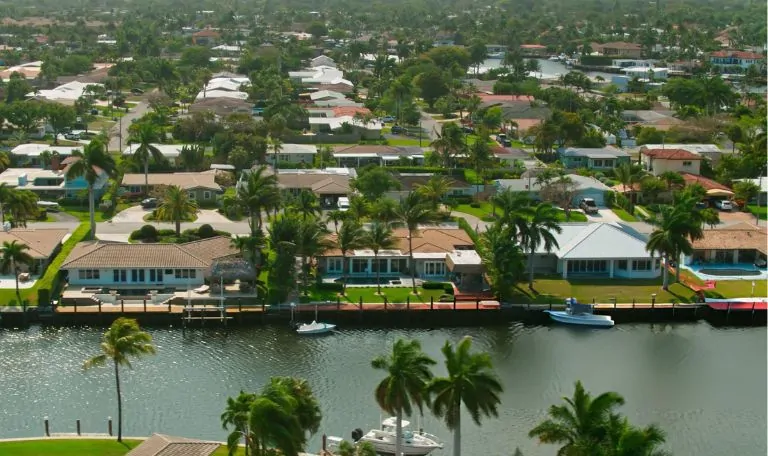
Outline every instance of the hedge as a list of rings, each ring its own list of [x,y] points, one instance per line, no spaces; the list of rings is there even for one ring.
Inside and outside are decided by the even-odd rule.
[[[453,287],[451,283],[445,282],[426,281],[422,283],[422,289],[427,290],[442,290],[448,293],[453,294]]]
[[[343,292],[343,284],[334,282],[321,282],[316,284],[316,290]]]
[[[464,218],[458,216],[458,224],[459,228],[463,229],[472,240],[475,245],[475,249],[477,249],[479,242],[479,236],[475,231]]]
[[[582,65],[599,66],[610,66],[613,60],[621,57],[607,56],[586,56],[581,56],[580,62]]]

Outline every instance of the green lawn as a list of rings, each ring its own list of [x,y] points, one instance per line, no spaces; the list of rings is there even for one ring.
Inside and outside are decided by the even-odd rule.
[[[762,206],[759,207],[755,206],[747,206],[747,210],[754,215],[758,215],[759,219],[764,220],[768,219],[768,207]]]
[[[614,207],[610,209],[623,221],[630,222],[634,222],[639,220],[634,216],[623,209],[618,207]]]
[[[478,135],[472,134],[467,134],[466,136],[466,140],[467,146],[470,146],[474,144],[480,138]],[[488,139],[488,144],[492,146],[497,144],[496,143],[496,142],[491,139]]]
[[[80,206],[61,206],[62,211],[75,217],[82,222],[90,222],[90,216],[87,204]],[[114,211],[102,211],[97,208],[95,212],[95,221],[98,223],[108,221],[116,213],[131,207],[131,205],[126,203],[119,203],[117,207]]]
[[[432,297],[436,303],[441,294],[445,294],[445,290],[426,290],[418,288],[418,296],[412,295],[412,288],[408,287],[399,287],[395,288],[387,287],[382,287],[382,295],[377,295],[377,287],[347,287],[345,296],[340,296],[336,291],[318,290],[312,287],[309,292],[309,297],[302,297],[302,301],[329,301],[336,302],[338,297],[343,302],[359,303],[361,298],[364,303],[383,303],[385,295],[388,302],[395,303],[405,303],[410,296],[411,302],[429,302]]]
[[[142,442],[137,440],[125,440],[120,444],[116,440],[82,439],[53,439],[49,440],[37,440],[0,443],[0,456],[119,456],[123,456]],[[212,454],[215,456],[225,456],[229,454],[225,445],[223,445]],[[244,450],[241,448],[236,452],[236,456],[244,455]]]
[[[547,303],[551,300],[555,303],[561,303],[563,299],[570,297],[576,297],[579,301],[590,302],[594,299],[596,303],[610,303],[614,297],[620,303],[631,303],[633,298],[638,302],[650,303],[652,293],[657,294],[656,302],[670,302],[674,299],[678,302],[692,302],[695,294],[685,286],[678,284],[671,285],[668,293],[661,289],[662,278],[647,280],[609,279],[567,279],[548,277],[535,279],[533,293],[528,288],[527,283],[521,283],[513,292],[513,301]]]
[[[388,145],[395,146],[413,146],[428,147],[431,141],[427,135],[422,138],[421,145],[418,138],[389,138],[386,140]]]
[[[458,212],[461,212],[472,215],[479,218],[484,221],[494,221],[493,212],[493,208],[491,204],[487,202],[481,202],[480,207],[476,208],[468,204],[463,204],[456,206],[454,210]],[[559,210],[558,215],[558,221],[563,222],[587,222],[587,217],[583,213],[575,211],[571,211],[569,220],[566,220],[565,211]],[[497,215],[500,214],[500,210],[496,210]]]
[[[111,120],[103,119],[99,119],[101,120],[96,120],[88,124],[88,131],[94,131],[98,132],[104,129],[109,129],[117,123]]]

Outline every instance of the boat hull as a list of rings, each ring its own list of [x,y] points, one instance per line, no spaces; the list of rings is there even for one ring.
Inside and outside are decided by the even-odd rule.
[[[597,315],[572,315],[564,311],[554,311],[546,310],[545,312],[549,314],[551,319],[560,323],[572,325],[596,327],[613,327],[615,323],[609,316]]]
[[[723,311],[764,311],[768,310],[768,302],[766,299],[756,298],[740,298],[728,299],[706,298],[705,301],[708,307],[714,310]]]
[[[315,323],[308,325],[302,325],[297,329],[297,333],[301,335],[319,335],[326,334],[330,333],[336,329],[336,325],[332,324],[322,323]]]
[[[396,446],[394,442],[381,441],[376,439],[364,437],[359,441],[363,442],[367,442],[374,446],[377,453],[381,454],[394,455],[396,452]],[[414,446],[405,444],[401,446],[402,455],[411,456],[424,456],[439,448],[440,447]]]

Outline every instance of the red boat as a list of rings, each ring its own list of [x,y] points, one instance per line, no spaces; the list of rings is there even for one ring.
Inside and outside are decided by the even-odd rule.
[[[728,299],[706,298],[705,302],[712,310],[728,311],[726,310],[735,311],[764,311],[768,310],[768,299],[764,298],[738,298]]]

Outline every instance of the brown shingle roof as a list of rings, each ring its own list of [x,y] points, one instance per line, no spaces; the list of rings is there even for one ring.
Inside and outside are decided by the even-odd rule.
[[[26,244],[29,248],[28,253],[35,259],[46,259],[50,257],[68,233],[67,229],[13,229],[7,232],[0,230],[0,246],[4,242],[8,242],[17,241],[17,243]]]
[[[680,149],[647,149],[642,152],[642,154],[656,159],[677,160],[702,160],[701,156],[686,150]]]
[[[472,248],[474,244],[464,230],[451,228],[423,228],[414,233],[412,241],[413,249],[414,253],[448,253],[458,249]],[[396,245],[393,250],[399,250],[404,254],[409,254],[409,250],[408,233],[407,229],[394,229],[393,234],[396,239]],[[341,256],[341,251],[337,249],[331,249],[324,254],[324,256]],[[329,236],[331,242],[336,242],[336,235],[333,234]],[[347,256],[353,256],[353,253],[347,252]]]
[[[305,188],[313,191],[318,194],[345,194],[350,192],[350,176],[322,174],[316,174],[284,173],[278,175],[278,185],[282,188],[301,189]]]
[[[764,228],[758,227],[745,222],[712,230],[704,230],[702,239],[694,240],[692,243],[694,249],[699,250],[715,250],[754,249],[764,253],[768,253],[767,245],[768,243],[768,231]]]
[[[221,187],[215,183],[215,172],[206,172],[196,173],[192,172],[186,173],[164,173],[150,174],[147,176],[149,185],[153,186],[162,185],[177,186],[184,190],[189,190],[197,188],[209,189],[215,191],[221,191]],[[146,183],[144,174],[125,174],[122,181],[122,186],[142,186]]]
[[[186,438],[169,436],[161,434],[154,434],[138,446],[129,452],[126,456],[210,456],[220,447],[219,443]]]

